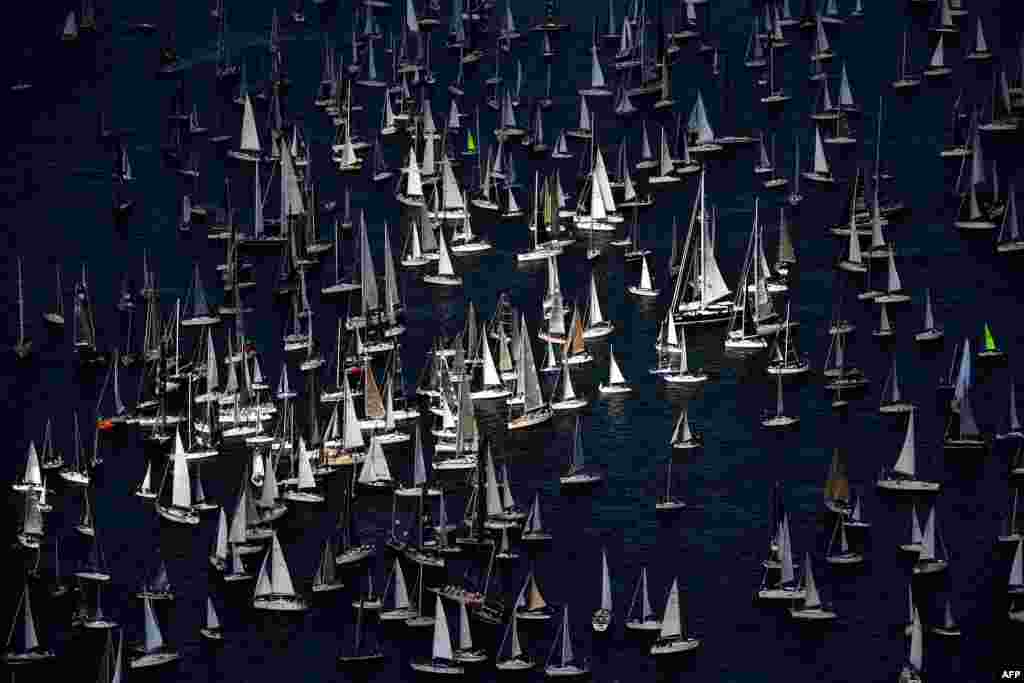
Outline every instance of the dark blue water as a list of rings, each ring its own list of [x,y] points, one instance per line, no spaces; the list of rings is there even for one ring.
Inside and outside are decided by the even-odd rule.
[[[594,399],[584,416],[584,448],[608,482],[590,495],[560,496],[557,482],[572,449],[573,419],[560,418],[531,434],[504,435],[501,415],[482,414],[481,425],[511,466],[514,493],[524,503],[538,490],[555,544],[502,574],[501,586],[511,602],[531,564],[550,603],[570,605],[577,650],[590,655],[597,680],[866,681],[894,679],[906,656],[906,591],[911,567],[896,547],[909,536],[909,501],[875,496],[877,470],[896,461],[904,423],[877,414],[881,388],[895,354],[906,394],[918,404],[918,464],[923,476],[943,481],[937,519],[952,565],[947,575],[914,584],[924,622],[934,624],[948,595],[965,632],[960,642],[925,637],[925,663],[929,681],[985,681],[1008,656],[999,636],[1020,637],[1005,619],[1010,553],[995,542],[1010,496],[1005,445],[983,456],[942,456],[946,416],[934,390],[949,361],[952,344],[968,335],[976,343],[986,320],[1012,360],[1020,346],[1019,278],[1013,262],[995,256],[991,238],[964,239],[951,227],[956,205],[946,196],[958,169],[939,160],[952,99],[964,88],[967,102],[988,103],[991,69],[962,62],[963,47],[946,44],[955,77],[905,98],[891,95],[901,31],[909,28],[914,66],[927,62],[927,16],[896,3],[868,2],[867,19],[829,30],[835,50],[846,61],[856,98],[868,113],[885,93],[884,164],[896,175],[890,191],[913,209],[907,219],[886,229],[898,247],[900,275],[914,303],[890,312],[899,337],[883,348],[868,334],[878,321],[876,308],[851,302],[844,310],[859,326],[848,353],[873,381],[844,417],[833,415],[819,375],[828,345],[827,325],[839,282],[831,265],[843,244],[824,233],[838,219],[845,193],[803,186],[807,199],[791,219],[799,263],[791,292],[801,348],[814,362],[811,377],[786,386],[787,407],[802,418],[799,431],[771,435],[759,425],[760,412],[775,401],[761,359],[723,358],[721,329],[690,335],[691,364],[707,368],[713,379],[694,397],[667,390],[646,372],[654,363],[653,343],[671,288],[666,272],[673,216],[685,226],[696,186],[692,179],[663,194],[641,218],[641,242],[656,251],[650,266],[664,294],[656,306],[643,308],[625,291],[640,275],[612,249],[595,265],[605,313],[618,327],[610,342],[635,393],[624,400],[601,400],[595,388],[607,373],[607,345],[595,344],[595,365],[574,375],[576,390]],[[55,38],[66,8],[18,6],[5,49],[7,72],[27,71],[36,88],[6,103],[0,215],[7,239],[3,284],[11,339],[15,334],[15,258],[24,257],[29,332],[38,351],[31,362],[0,361],[7,455],[3,481],[18,475],[29,438],[40,442],[46,418],[53,418],[57,444],[72,452],[71,412],[78,410],[86,443],[102,378],[76,369],[68,337],[48,334],[39,318],[52,299],[54,263],[62,268],[66,291],[87,262],[102,348],[124,344],[115,302],[123,277],[141,283],[142,249],[149,248],[167,315],[175,296],[185,296],[193,261],[199,261],[212,300],[223,249],[175,230],[182,183],[161,161],[159,148],[173,83],[153,80],[159,38],[130,35],[124,25],[141,20],[173,28],[187,69],[187,95],[211,126],[222,109],[234,134],[241,114],[213,88],[215,32],[205,1],[157,7],[115,1],[100,8],[101,36],[65,46]],[[96,521],[114,576],[103,605],[134,641],[141,637],[142,610],[132,593],[162,555],[179,597],[161,617],[166,638],[184,654],[181,663],[137,678],[187,681],[346,680],[353,675],[336,669],[335,656],[351,638],[353,590],[327,595],[302,617],[280,617],[251,610],[251,586],[224,586],[206,572],[213,518],[194,531],[161,524],[150,506],[131,495],[150,457],[162,456],[128,430],[100,441],[105,463],[95,476]],[[676,105],[686,116],[700,88],[718,134],[777,130],[779,166],[791,175],[794,131],[807,151],[815,92],[806,81],[808,38],[795,30],[778,72],[794,98],[780,116],[765,118],[741,61],[750,23],[747,2],[714,2],[711,23],[727,57],[726,81],[689,44],[673,71]],[[460,330],[468,300],[487,318],[505,288],[536,331],[544,285],[543,269],[516,269],[514,255],[526,242],[525,222],[499,223],[474,213],[474,227],[497,246],[482,258],[456,260],[466,286],[453,294],[439,293],[401,274],[409,328],[402,345],[406,385],[412,388],[434,335]],[[820,631],[794,625],[783,609],[753,605],[767,542],[770,488],[782,480],[796,551],[815,554],[818,585],[842,619]],[[302,123],[312,139],[321,198],[341,198],[343,184],[326,159],[333,131],[311,103],[320,74],[321,29],[345,49],[352,7],[343,1],[302,30],[285,27],[285,68],[294,85],[284,103],[285,117]],[[690,658],[655,664],[644,642],[622,633],[625,609],[641,567],[647,565],[657,610],[673,577],[679,577],[689,627],[704,643]],[[753,175],[754,148],[708,162],[708,196],[720,209],[718,257],[729,284],[736,283],[760,185]],[[845,446],[852,485],[863,497],[871,531],[851,537],[868,559],[856,570],[834,570],[822,561],[832,527],[820,500],[832,448]],[[575,26],[556,40],[554,109],[544,120],[549,133],[574,124],[577,84],[588,76],[592,6],[567,0],[560,10]],[[333,529],[345,484],[341,475],[329,484],[329,503],[319,507],[295,505],[278,529],[296,585],[309,587],[322,542]],[[272,382],[280,366],[284,313],[270,291],[278,256],[253,253],[259,285],[245,293],[256,312],[245,320]],[[69,630],[71,601],[49,601],[41,584],[33,593],[42,637],[90,679],[102,638]],[[118,226],[110,220],[108,180],[109,153],[95,138],[100,111],[114,128],[130,128],[136,212]],[[693,458],[677,461],[675,492],[699,507],[672,520],[655,519],[653,500],[662,487],[674,418],[685,404],[707,446]],[[45,580],[53,571],[53,538],[59,534],[65,575],[86,551],[71,527],[81,513],[79,495],[57,486],[40,569]],[[245,51],[251,85],[261,81],[272,3],[259,1],[232,8],[232,44]],[[368,681],[410,680],[409,658],[429,653],[429,631],[380,630],[387,661]],[[251,217],[248,176],[201,143],[201,199],[214,203],[229,172],[243,223]],[[380,265],[383,225],[401,225],[390,190],[377,190],[362,176],[351,183],[354,209],[365,209],[376,263]],[[983,429],[991,431],[1005,413],[1009,369],[979,371],[973,406]],[[1012,3],[975,2],[994,50],[1015,70]],[[231,509],[246,457],[236,452],[202,467],[207,495]],[[587,620],[599,603],[600,547],[609,549],[617,623],[608,637],[592,637]],[[828,150],[836,174],[847,178],[874,155],[874,118],[868,114],[855,127],[861,143],[845,151]],[[636,162],[640,121],[616,121],[605,102],[591,102],[601,143],[612,145],[626,135]],[[914,344],[925,286],[932,288],[936,316],[948,333],[943,347],[926,352]],[[331,257],[309,283],[323,348],[331,353],[335,320],[346,308],[318,300],[319,283],[332,277]],[[360,532],[383,540],[390,525],[390,498],[363,498],[357,503]],[[559,259],[565,294],[585,298],[590,267],[580,246]],[[544,91],[539,35],[530,34],[520,47],[527,101]],[[214,594],[228,637],[222,648],[208,648],[198,637],[207,593]],[[1020,139],[985,140],[986,157],[998,159],[1002,182],[1019,175]],[[454,60],[435,48],[435,119],[446,113]],[[522,626],[524,646],[542,663],[549,651],[554,626]],[[379,93],[372,93],[356,123],[368,132],[379,122]],[[502,631],[474,623],[476,642],[494,652]],[[388,450],[396,475],[409,477],[408,448]],[[542,10],[539,2],[513,7],[521,29]],[[138,368],[120,376],[127,403],[134,402]],[[464,487],[447,498],[451,518],[462,516]],[[574,158],[560,166],[568,190],[579,164]],[[518,176],[526,181],[538,165],[517,157]],[[473,82],[461,109],[471,111],[482,90]],[[13,537],[20,497],[11,496],[8,516]],[[389,564],[382,549],[375,581],[381,587]],[[406,152],[396,144],[386,153],[394,166]],[[448,576],[461,578],[466,562],[453,560]],[[484,107],[481,128],[493,130],[494,114]],[[10,613],[18,594],[13,580],[5,604]],[[483,59],[477,74],[490,75],[491,59]],[[381,24],[397,28],[398,9]],[[492,663],[475,675],[492,680]],[[762,192],[762,207],[779,200]]]

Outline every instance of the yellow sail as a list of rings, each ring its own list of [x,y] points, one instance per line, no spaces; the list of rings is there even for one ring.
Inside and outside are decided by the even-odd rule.
[[[548,188],[549,184],[547,179],[545,179],[541,195],[543,199],[543,222],[546,227],[552,225],[554,214],[555,212],[553,198]]]

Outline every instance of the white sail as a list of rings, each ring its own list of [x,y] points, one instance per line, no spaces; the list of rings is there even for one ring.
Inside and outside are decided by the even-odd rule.
[[[1018,540],[1017,546],[1015,552],[1011,567],[1008,584],[1010,588],[1024,587],[1024,541]]]
[[[275,532],[272,538],[271,557],[271,567],[270,571],[272,592],[276,595],[285,596],[296,596],[295,591],[287,564],[279,541],[276,532]]]
[[[255,120],[254,112],[251,100],[247,93],[244,100],[244,106],[241,137],[240,150],[246,152],[257,154],[261,153],[261,148]]]
[[[218,523],[215,540],[214,556],[222,561],[226,561],[228,557],[228,526],[226,514],[223,507],[219,508]]]
[[[640,289],[645,290],[653,290],[653,285],[646,255],[642,256],[642,269],[640,281]]]
[[[489,343],[485,335],[481,336],[482,352],[483,376],[483,387],[500,387],[502,383],[493,358]]]
[[[440,595],[437,595],[435,605],[435,617],[433,638],[432,653],[433,659],[449,661],[453,660],[453,650],[444,607]]]
[[[594,89],[600,89],[605,88],[606,84],[604,75],[598,57],[597,51],[593,49],[592,54],[591,81],[591,87]]]
[[[305,490],[317,488],[312,467],[310,463],[310,453],[307,449],[304,439],[300,439],[300,444],[298,458],[298,477],[297,488]]]
[[[262,597],[272,594],[272,588],[269,573],[269,553],[264,557],[258,577],[254,593],[254,597]]]
[[[467,651],[473,649],[473,644],[467,607],[465,602],[460,602],[460,616],[459,645],[460,649]]]
[[[911,640],[908,661],[915,671],[920,672],[923,667],[923,629],[917,609],[913,609],[913,619],[911,629]]]
[[[561,638],[561,664],[564,666],[573,661],[574,657],[570,629],[568,605],[565,605],[563,609],[563,616]]]
[[[893,468],[894,471],[908,476],[912,478],[915,476],[916,467],[915,448],[914,415],[914,411],[910,411],[905,439],[898,459]]]
[[[172,454],[173,464],[173,475],[172,506],[180,508],[190,508],[192,504],[191,491],[186,454],[180,435],[180,431],[176,431],[174,450]]]
[[[677,579],[674,579],[668,595],[660,633],[660,638],[665,638],[678,637],[682,635],[681,626],[681,614],[679,592]]]
[[[455,274],[443,228],[439,228],[438,232],[439,248],[438,275],[449,276],[454,276]]]
[[[164,641],[162,633],[153,611],[150,598],[146,597],[143,602],[144,606],[145,637],[144,646],[145,653],[152,653],[160,649],[164,646]]]
[[[394,564],[393,573],[394,571],[394,609],[408,609],[411,605],[406,582],[400,562],[396,558]]]
[[[623,384],[627,383],[617,361],[612,348],[610,346],[609,353],[609,383],[612,385]]]
[[[34,441],[30,441],[26,462],[25,473],[21,483],[37,488],[42,487],[42,479],[41,468],[38,454],[35,446]]]
[[[361,449],[365,446],[355,409],[355,404],[348,379],[348,374],[343,375],[343,394],[344,414],[343,437],[343,448],[347,450]]]
[[[935,518],[935,507],[930,510],[923,532],[921,542],[921,551],[919,557],[920,560],[932,560],[936,559],[936,541]]]
[[[823,145],[820,129],[816,127],[815,132],[815,147],[814,170],[817,174],[826,176],[830,175],[830,169]]]
[[[604,322],[604,318],[593,273],[591,273],[590,284],[590,298],[588,312],[588,326],[591,327],[598,325]]]
[[[795,580],[795,570],[793,560],[792,546],[788,521],[788,515],[784,514],[780,524],[779,539],[779,552],[781,564],[780,584],[786,585]]]
[[[492,456],[489,445],[486,460],[486,507],[488,516],[492,516],[501,514],[503,510],[502,502],[497,483],[495,470]]]
[[[601,609],[611,612],[613,606],[612,601],[610,575],[606,552],[602,549],[602,579],[601,602]]]
[[[941,33],[940,35],[930,60],[930,67],[934,69],[939,69],[944,68],[944,37]]]
[[[847,73],[845,61],[842,66],[841,75],[841,79],[839,99],[839,103],[841,107],[851,107],[855,106],[855,102],[852,93]]]
[[[821,601],[814,577],[812,569],[810,554],[805,555],[805,596],[803,606],[806,609],[812,609],[821,607]]]

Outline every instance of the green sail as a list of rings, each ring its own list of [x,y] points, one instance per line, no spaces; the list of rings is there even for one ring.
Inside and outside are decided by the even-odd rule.
[[[466,148],[468,152],[477,152],[477,146],[471,130],[469,130],[467,137]]]
[[[984,350],[989,351],[993,351],[998,350],[993,336],[989,327],[987,323],[984,326]]]

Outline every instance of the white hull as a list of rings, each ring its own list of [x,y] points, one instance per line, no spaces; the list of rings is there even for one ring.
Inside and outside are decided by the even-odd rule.
[[[660,289],[646,289],[636,285],[628,287],[628,291],[632,294],[646,298],[655,298],[659,295]]]
[[[271,611],[294,612],[307,610],[308,606],[303,599],[297,596],[279,596],[269,595],[265,596],[255,597],[252,602],[253,608]]]
[[[803,608],[799,609],[790,609],[790,614],[792,618],[805,621],[824,621],[836,619],[838,615],[834,612],[821,608]]]
[[[145,668],[166,664],[174,661],[180,658],[180,654],[176,652],[157,652],[144,654],[136,658],[130,660],[130,669]]]
[[[617,395],[632,393],[632,387],[621,384],[611,384],[607,385],[602,382],[599,386],[599,392],[604,395]]]
[[[759,590],[757,597],[763,600],[803,600],[806,595],[806,591],[802,588],[767,588]]]
[[[422,280],[428,284],[443,286],[453,287],[462,285],[462,278],[458,276],[432,275],[425,275]]]
[[[691,651],[696,649],[700,644],[700,640],[691,638],[681,638],[677,639],[656,642],[650,647],[650,655],[660,655],[673,654]]]
[[[564,412],[581,409],[587,406],[589,402],[586,399],[578,398],[568,400],[552,402],[551,405],[552,410],[559,412]]]

